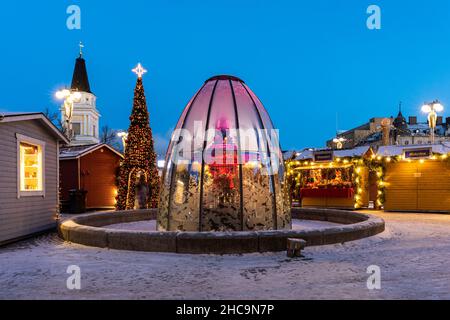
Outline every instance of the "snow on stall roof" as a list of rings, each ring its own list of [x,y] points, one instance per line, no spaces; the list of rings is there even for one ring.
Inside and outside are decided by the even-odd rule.
[[[287,151],[283,152],[283,158],[285,161],[293,158],[293,157],[296,153],[295,149],[294,151],[290,150],[291,151]]]
[[[118,151],[109,145],[104,143],[97,143],[99,144],[95,144],[76,146],[71,146],[61,147],[60,150],[60,158],[63,159],[69,159],[78,158],[86,154],[97,150],[98,149],[103,148],[107,148],[121,157],[123,157],[123,155]]]
[[[314,157],[314,153],[317,152],[328,151],[332,151],[334,155],[334,157],[340,158],[355,157],[360,157],[367,153],[369,151],[370,147],[371,146],[359,146],[361,147],[357,147],[350,149],[333,150],[329,149],[306,149],[298,153],[299,155],[294,159],[297,160],[302,160],[313,159]]]
[[[60,158],[75,158],[103,144],[92,144],[90,145],[76,146],[62,147],[60,150]]]
[[[351,149],[334,150],[334,155],[337,157],[346,158],[344,157],[349,157],[362,156],[368,152],[370,148],[370,146],[362,146]]]
[[[306,149],[301,151],[300,151],[295,158],[295,160],[302,160],[311,159],[313,158],[314,150],[310,149]]]
[[[450,145],[447,141],[443,143],[430,145],[404,145],[400,146],[396,145],[386,146],[380,146],[378,150],[377,155],[384,156],[394,156],[403,155],[404,151],[407,150],[417,149],[432,148],[432,152],[436,154],[445,154],[450,153]]]

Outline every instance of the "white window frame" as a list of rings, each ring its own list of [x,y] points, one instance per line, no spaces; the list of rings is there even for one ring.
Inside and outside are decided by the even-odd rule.
[[[45,150],[46,142],[44,141],[33,138],[20,134],[16,133],[17,145],[17,195],[18,199],[25,197],[45,197],[46,191],[46,179],[45,162],[46,164],[45,158],[46,154]],[[20,147],[21,143],[24,143],[36,146],[40,148],[42,157],[42,190],[38,191],[21,191],[21,168]]]

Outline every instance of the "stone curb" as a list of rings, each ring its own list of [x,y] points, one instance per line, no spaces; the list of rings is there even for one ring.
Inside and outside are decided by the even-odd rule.
[[[156,219],[157,210],[126,211],[114,212],[103,212],[84,215],[61,222],[58,227],[60,237],[67,241],[88,246],[121,250],[194,254],[236,254],[260,252],[274,252],[286,250],[287,238],[300,238],[307,241],[307,246],[317,246],[343,243],[377,235],[385,230],[385,223],[381,218],[349,211],[305,208],[292,208],[293,219],[328,221],[342,224],[342,226],[334,227],[318,230],[288,230],[244,232],[157,232],[127,231],[108,229],[108,225]]]

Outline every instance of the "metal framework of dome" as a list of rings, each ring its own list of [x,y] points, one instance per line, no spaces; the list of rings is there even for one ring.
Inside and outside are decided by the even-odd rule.
[[[209,79],[190,101],[182,113],[177,125],[166,155],[166,166],[163,172],[161,196],[158,217],[158,231],[239,231],[291,229],[291,213],[282,155],[277,133],[265,108],[258,98],[242,80],[232,76],[220,75]],[[191,147],[187,159],[185,155],[180,161],[180,144]],[[198,132],[209,132],[202,135],[201,144],[196,139]]]

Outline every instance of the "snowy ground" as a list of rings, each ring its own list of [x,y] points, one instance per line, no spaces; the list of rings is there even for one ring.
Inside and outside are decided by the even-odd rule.
[[[308,299],[450,299],[450,215],[393,214],[376,213],[387,221],[387,231],[378,236],[342,245],[308,248],[305,252],[305,258],[289,260],[284,253],[276,253],[223,256],[160,254],[116,251],[85,247],[79,245],[63,243],[54,234],[0,248],[0,299]],[[66,287],[66,270],[69,265],[81,266],[83,288],[79,291],[69,291]],[[366,287],[368,265],[378,265],[381,269],[381,290],[369,291]]]
[[[156,221],[155,220],[151,221],[144,221],[129,223],[119,224],[113,225],[106,227],[109,229],[119,230],[136,231],[147,231],[151,230],[152,231],[156,230]],[[293,220],[293,227],[292,225],[293,230],[309,230],[313,229],[315,230],[332,227],[333,227],[339,224],[327,222],[319,221],[309,221]]]

